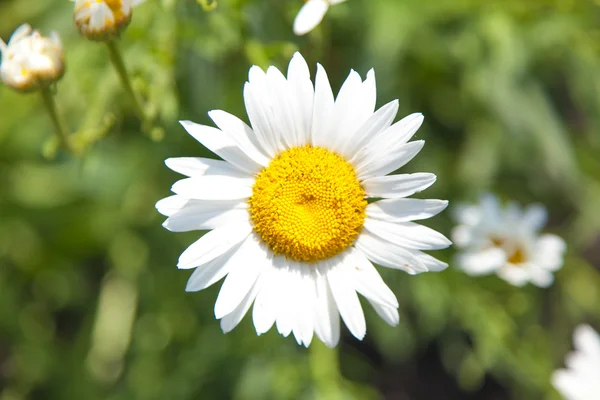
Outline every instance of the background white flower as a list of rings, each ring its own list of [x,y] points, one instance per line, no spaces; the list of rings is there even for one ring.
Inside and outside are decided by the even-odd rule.
[[[563,254],[566,249],[564,241],[556,235],[539,233],[546,222],[547,216],[545,208],[539,205],[531,205],[522,210],[518,204],[511,202],[503,207],[494,195],[485,195],[477,205],[460,205],[455,208],[455,218],[459,225],[453,229],[452,238],[456,247],[462,250],[457,257],[456,262],[466,272],[473,275],[481,275],[495,273],[503,279],[516,286],[522,286],[529,282],[541,287],[548,287],[553,281],[553,272],[559,269],[563,262]]]
[[[568,400],[597,400],[600,396],[600,337],[596,331],[588,325],[579,325],[575,330],[573,335],[575,348],[575,351],[566,356],[565,363],[567,369],[556,370],[552,377],[552,385]]]
[[[303,35],[309,32],[317,26],[322,21],[330,6],[347,1],[345,0],[308,0],[300,10],[295,19],[293,28],[295,35]]]
[[[146,0],[75,0],[74,13],[73,17],[75,24],[80,32],[89,39],[101,41],[113,39],[119,35],[127,26],[130,22],[132,17],[132,7],[144,2]]]
[[[0,40],[0,50],[2,54],[0,65],[0,75],[3,82],[15,90],[27,92],[38,90],[55,82],[63,76],[64,70],[64,54],[61,41],[57,33],[52,31],[49,37],[44,37],[37,30],[33,30],[29,24],[24,24],[15,30],[7,44]]]
[[[437,177],[429,173],[387,175],[409,162],[423,147],[424,141],[408,142],[424,120],[421,114],[413,114],[392,125],[398,108],[396,99],[375,111],[376,89],[374,72],[370,70],[365,81],[352,70],[335,100],[325,71],[319,64],[313,88],[308,67],[301,54],[297,53],[290,62],[287,78],[273,66],[266,71],[252,66],[244,91],[244,99],[252,128],[236,117],[223,111],[211,111],[209,115],[219,129],[182,121],[183,126],[194,137],[225,161],[201,158],[174,158],[166,160],[167,167],[189,177],[176,182],[172,188],[175,195],[159,201],[156,206],[159,212],[169,217],[163,225],[171,231],[211,230],[182,253],[178,268],[197,268],[189,279],[186,291],[203,290],[226,276],[215,305],[215,314],[226,333],[238,324],[253,303],[253,321],[258,334],[266,333],[274,324],[283,336],[293,333],[298,342],[308,346],[314,334],[330,348],[339,342],[339,315],[356,338],[362,339],[366,332],[365,318],[357,294],[362,294],[386,322],[395,326],[399,320],[397,299],[381,278],[372,263],[414,274],[445,269],[448,265],[420,251],[446,248],[451,242],[440,233],[410,221],[428,218],[446,209],[447,201],[408,199],[407,197],[432,185]],[[367,204],[367,197],[384,199]]]

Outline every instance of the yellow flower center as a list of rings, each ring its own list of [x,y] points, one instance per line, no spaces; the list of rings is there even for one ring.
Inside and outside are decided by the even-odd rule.
[[[123,1],[121,0],[96,0],[97,3],[103,2],[110,8],[113,13],[115,20],[119,21],[125,17],[123,10]]]
[[[296,261],[313,262],[335,256],[351,245],[361,231],[365,217],[366,202],[365,193],[358,180],[353,166],[335,153],[320,147],[305,146],[287,149],[278,155],[257,175],[249,202],[249,209],[254,229],[275,254],[281,254]]]
[[[508,253],[507,262],[516,265],[521,264],[527,261],[527,254],[525,249],[518,243],[512,243],[508,240],[504,238],[496,236],[491,236],[490,240],[493,246],[502,248]]]
[[[524,263],[527,259],[524,249],[520,247],[516,247],[509,256],[507,261],[512,264],[520,264]]]

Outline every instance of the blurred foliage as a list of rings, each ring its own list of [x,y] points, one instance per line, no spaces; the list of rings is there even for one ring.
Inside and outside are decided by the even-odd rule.
[[[159,143],[144,135],[103,46],[78,36],[72,24],[72,3],[65,0],[0,0],[0,36],[5,39],[24,21],[45,33],[56,28],[66,48],[67,73],[58,86],[57,102],[67,124],[88,146],[81,158],[62,154],[51,160],[43,155],[53,129],[38,95],[20,95],[0,86],[0,400],[41,399],[311,399],[391,398],[408,399],[558,399],[548,380],[571,346],[571,331],[578,322],[600,323],[600,113],[600,3],[589,0],[353,0],[331,8],[323,24],[307,37],[294,37],[290,26],[302,0],[220,0],[212,12],[204,9],[215,2],[188,0],[150,0],[135,9],[133,21],[119,42],[136,88],[167,134]],[[405,170],[435,172],[439,181],[420,197],[450,199],[452,203],[474,199],[484,190],[525,203],[540,201],[548,206],[551,218],[548,230],[564,237],[570,246],[565,264],[550,289],[512,287],[495,277],[471,278],[452,267],[443,272],[409,276],[397,271],[379,270],[400,301],[401,325],[391,329],[365,304],[369,333],[362,344],[346,333],[338,351],[327,350],[315,339],[309,351],[274,331],[257,338],[248,317],[232,332],[223,336],[212,310],[218,286],[193,294],[183,292],[189,273],[175,268],[178,255],[199,233],[172,234],[163,229],[154,205],[177,178],[161,162],[169,156],[205,156],[209,154],[177,125],[180,118],[209,124],[206,113],[216,107],[244,117],[242,89],[250,64],[285,66],[293,51],[300,50],[311,64],[324,64],[336,91],[352,67],[364,75],[373,66],[378,77],[378,105],[399,97],[402,115],[421,110],[427,119],[416,137],[428,140],[424,150]],[[447,234],[453,224],[447,211],[429,223]],[[451,263],[453,249],[438,253]]]

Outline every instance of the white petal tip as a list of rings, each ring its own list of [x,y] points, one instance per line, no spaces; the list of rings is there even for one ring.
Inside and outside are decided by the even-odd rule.
[[[189,120],[180,120],[179,122],[188,133],[192,133],[190,131],[197,124]]]
[[[196,289],[189,284],[187,284],[185,288],[185,292],[191,293],[192,292],[196,292],[200,290]]]

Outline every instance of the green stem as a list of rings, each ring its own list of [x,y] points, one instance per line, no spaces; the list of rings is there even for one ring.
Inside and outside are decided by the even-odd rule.
[[[126,91],[130,97],[136,112],[141,121],[146,123],[150,122],[143,108],[141,103],[132,86],[123,58],[115,40],[111,40],[106,42],[109,52],[110,59],[113,64]]]
[[[338,351],[338,347],[331,349],[327,347],[318,340],[314,340],[310,347],[310,361],[311,371],[315,388],[319,398],[335,400],[343,400],[343,393],[341,388],[342,378],[339,368]]]
[[[74,150],[71,143],[69,139],[69,134],[62,121],[58,113],[53,93],[51,92],[50,88],[47,87],[40,90],[44,104],[48,112],[53,124],[60,143],[65,150],[74,154]]]

